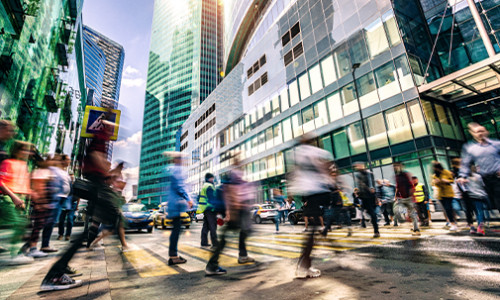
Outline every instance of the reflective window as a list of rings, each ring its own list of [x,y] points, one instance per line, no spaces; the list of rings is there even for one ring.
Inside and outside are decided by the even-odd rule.
[[[314,104],[314,108],[315,128],[319,128],[327,124],[328,124],[328,111],[326,107],[326,101],[324,100],[320,100]]]
[[[280,114],[280,100],[278,95],[276,95],[272,100],[272,117],[274,117]]]
[[[413,100],[415,101],[412,101],[407,104],[410,121],[413,132],[415,138],[427,135],[427,131],[425,123],[425,120],[418,100]]]
[[[276,174],[276,165],[275,156],[273,155],[267,157],[267,168],[268,176],[271,177],[275,176]]]
[[[392,10],[384,14],[382,18],[384,22],[384,24],[389,42],[392,46],[394,46],[401,43],[401,41],[398,28],[394,14]]]
[[[389,48],[389,46],[382,21],[378,19],[365,28],[365,35],[368,46],[370,57],[373,58]]]
[[[272,127],[270,127],[265,130],[266,150],[267,149],[271,149],[273,146],[274,142],[273,131]]]
[[[302,118],[300,112],[296,113],[297,114],[292,115],[291,120],[293,133],[293,137],[296,138],[302,135],[303,135]]]
[[[252,139],[250,139],[246,141],[246,157],[248,158],[252,156]]]
[[[395,70],[392,61],[385,64],[378,68],[374,71],[377,83],[377,87],[379,88],[378,92],[381,100],[383,100],[395,95],[401,92],[400,87],[396,79]]]
[[[439,104],[434,103],[435,108],[438,119],[438,121],[441,125],[442,133],[443,131],[443,136],[449,138],[454,139],[455,137],[454,130],[443,106]]]
[[[283,112],[289,108],[290,107],[289,103],[288,94],[288,88],[287,90],[286,88],[281,91],[280,96],[281,111]]]
[[[259,153],[260,153],[266,150],[266,136],[264,131],[260,133],[259,132],[258,137]]]
[[[283,139],[281,123],[278,123],[273,126],[273,132],[274,146],[277,146],[283,143]]]
[[[280,152],[276,154],[276,175],[279,175],[284,174],[285,170],[284,165],[284,157],[282,152]]]
[[[349,143],[351,152],[351,155],[354,155],[366,152],[366,149],[363,136],[361,122],[357,122],[352,124],[347,127],[347,131],[349,139]]]
[[[343,117],[341,100],[339,91],[336,91],[327,98],[328,104],[328,110],[330,119],[330,123],[331,122],[341,119]]]
[[[459,140],[464,140],[463,130],[461,128],[457,122],[457,121],[452,111],[449,107],[446,107],[447,114],[451,124],[454,130],[456,138]]]
[[[297,81],[293,81],[289,86],[290,105],[292,107],[297,104],[298,104],[300,100],[299,97],[299,93],[297,83]]]
[[[353,83],[350,83],[340,89],[341,93],[341,96],[343,104],[343,108],[344,116],[346,116],[358,111],[358,102],[354,100],[356,100],[354,92],[354,87]]]
[[[332,136],[333,136],[333,141],[335,157],[337,159],[346,158],[344,157],[349,157],[349,146],[345,129],[341,129],[334,132]]]
[[[303,100],[310,96],[311,94],[311,92],[309,82],[309,78],[307,73],[303,73],[298,79],[300,88],[300,96],[302,100]]]
[[[327,86],[337,80],[337,78],[333,57],[332,55],[331,55],[321,61],[320,63],[321,65],[321,69],[324,81],[325,86]]]
[[[323,88],[323,84],[321,76],[320,65],[318,64],[314,66],[309,70],[310,81],[313,94],[319,91]]]
[[[414,87],[414,84],[408,62],[405,55],[402,55],[394,60],[402,91],[403,90],[404,91],[413,87]]]
[[[367,133],[368,147],[371,151],[372,150],[388,146],[388,140],[383,116],[381,113],[370,117],[365,120],[365,125]]]
[[[368,61],[369,57],[368,58],[368,53],[365,42],[362,32],[358,34],[357,34],[349,39],[349,46],[350,56],[354,64],[355,63],[359,63],[361,64],[367,61]]]
[[[259,149],[258,146],[258,136],[254,136],[252,139],[252,155],[254,155],[258,154]]]
[[[379,102],[378,95],[376,90],[376,86],[374,77],[372,72],[369,72],[356,80],[358,90],[359,94],[359,100],[363,109]]]
[[[348,52],[348,48],[346,44],[344,44],[335,50],[334,54],[336,67],[337,67],[337,73],[339,77],[342,77],[351,72],[351,70],[352,66],[350,61]]]
[[[321,137],[319,140],[319,147],[330,152],[333,156],[334,154],[332,144],[332,139],[330,135],[328,135]]]
[[[394,144],[413,139],[410,125],[410,121],[408,117],[406,109],[404,105],[398,106],[385,112],[385,117],[387,125],[389,139],[391,144]]]
[[[302,112],[302,118],[304,134],[311,131],[315,129],[314,120],[315,117],[314,114],[313,106],[311,104],[310,106],[303,109]]]
[[[442,135],[438,120],[434,113],[432,106],[432,103],[428,101],[422,101],[422,108],[424,112],[425,117],[429,126],[430,132],[433,136],[434,135],[442,136]]]
[[[282,121],[282,125],[284,141],[286,142],[293,139],[292,129],[291,124],[290,118],[288,118]]]

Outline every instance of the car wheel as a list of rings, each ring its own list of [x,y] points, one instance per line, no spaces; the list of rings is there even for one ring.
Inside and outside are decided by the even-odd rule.
[[[299,222],[298,221],[295,215],[291,214],[288,217],[289,222],[291,225],[295,225]]]
[[[256,216],[255,219],[255,223],[257,224],[261,224],[262,222],[262,218],[260,216]]]
[[[148,228],[147,231],[148,233],[152,233],[153,232],[153,228],[151,227],[152,228]]]

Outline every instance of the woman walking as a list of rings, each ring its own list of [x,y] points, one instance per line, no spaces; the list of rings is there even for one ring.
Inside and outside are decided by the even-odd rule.
[[[448,219],[451,224],[450,231],[457,231],[457,225],[454,213],[453,214],[452,202],[455,195],[452,186],[454,179],[453,174],[448,170],[444,169],[441,163],[437,161],[433,161],[432,164],[433,170],[432,183],[437,189],[438,193],[438,197],[445,211],[446,215]]]

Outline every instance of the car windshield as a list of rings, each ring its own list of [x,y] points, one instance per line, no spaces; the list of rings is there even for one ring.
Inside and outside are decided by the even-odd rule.
[[[146,212],[147,210],[145,206],[146,205],[136,204],[134,205],[124,205],[122,208],[123,212]]]
[[[263,204],[262,209],[274,209],[275,207],[271,205],[264,205]]]

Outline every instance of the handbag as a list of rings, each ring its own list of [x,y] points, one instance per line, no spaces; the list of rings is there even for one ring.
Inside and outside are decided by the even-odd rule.
[[[76,178],[73,184],[73,195],[79,198],[88,200],[92,198],[92,189],[90,181],[84,179]]]

